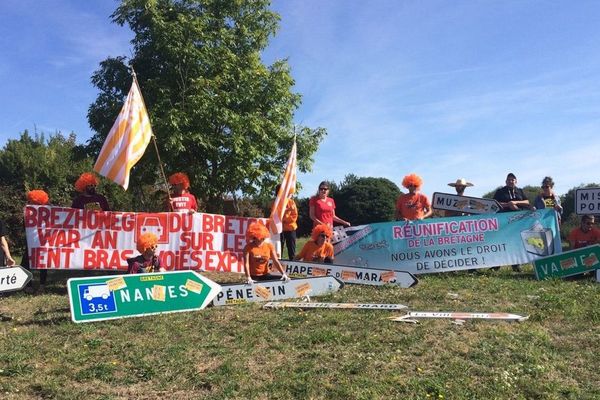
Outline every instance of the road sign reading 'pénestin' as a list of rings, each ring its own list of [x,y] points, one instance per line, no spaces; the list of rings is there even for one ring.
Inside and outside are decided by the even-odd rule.
[[[220,291],[221,287],[216,283],[193,271],[172,271],[174,272],[107,276],[69,279],[67,284],[69,295],[72,320],[77,323],[165,313],[199,310],[207,306]]]

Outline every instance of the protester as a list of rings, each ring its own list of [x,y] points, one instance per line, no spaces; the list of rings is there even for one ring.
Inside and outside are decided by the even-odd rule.
[[[161,265],[160,260],[156,254],[156,251],[158,242],[158,238],[154,233],[149,232],[141,235],[137,240],[136,247],[140,254],[139,256],[127,259],[128,267],[128,273],[131,274],[158,272],[166,272],[165,268]]]
[[[494,200],[498,201],[501,207],[500,212],[504,212],[517,211],[530,208],[530,203],[523,190],[517,187],[517,178],[513,173],[509,173],[506,178],[506,185],[495,192],[494,196]]]
[[[73,201],[71,207],[79,209],[94,210],[111,211],[107,200],[103,195],[96,193],[96,188],[98,184],[97,178],[91,173],[82,173],[74,184],[76,191],[80,193]]]
[[[329,189],[329,182],[324,181],[319,184],[317,194],[309,199],[309,216],[313,223],[313,227],[320,224],[325,224],[333,228],[333,223],[336,222],[345,226],[351,226],[350,223],[335,215],[335,207],[336,209],[334,198],[328,197]]]
[[[403,178],[402,184],[409,192],[405,194],[401,194],[398,198],[396,204],[395,219],[407,221],[414,220],[422,220],[432,215],[432,209],[431,204],[427,196],[419,192],[423,182],[421,177],[415,174],[410,174]]]
[[[594,227],[595,221],[595,217],[592,215],[582,215],[581,222],[579,227],[573,229],[569,235],[568,239],[571,249],[576,249],[586,247],[595,244],[600,244],[600,229]]]
[[[293,260],[295,256],[296,246],[296,234],[298,214],[296,203],[291,196],[286,199],[285,208],[282,220],[282,232],[280,236],[281,243],[286,245],[289,260]],[[275,192],[276,197],[277,196],[282,185],[277,185]],[[283,255],[283,247],[282,249],[282,257]]]
[[[189,192],[190,185],[190,181],[186,173],[178,172],[173,174],[169,178],[169,183],[172,187],[172,193],[170,199],[167,204],[167,211],[192,213],[197,212],[198,209],[196,197]]]
[[[49,196],[45,191],[41,190],[32,190],[26,193],[27,200],[27,204],[32,205],[47,205],[49,202]],[[45,287],[47,279],[47,269],[39,269],[39,287],[38,292],[42,293],[45,291]],[[27,269],[27,270],[31,270],[29,258],[29,251],[27,241],[25,241],[25,246],[21,263],[21,266]],[[25,289],[24,288],[25,292],[30,293],[34,293],[33,280],[30,280]]]
[[[307,241],[295,259],[298,260],[310,262],[318,262],[333,263],[334,257],[334,250],[333,246],[328,239],[330,239],[332,235],[332,229],[327,225],[321,224],[314,227],[311,234],[311,240]]]
[[[279,278],[269,273],[269,260],[272,260],[274,266],[280,271],[282,275],[280,279],[287,282],[289,279],[282,266],[277,256],[274,246],[270,243],[265,241],[269,236],[269,232],[267,228],[259,222],[253,222],[248,228],[246,232],[247,243],[244,249],[244,267],[247,283],[252,284],[258,281],[263,281]]]
[[[559,196],[556,195],[553,190],[554,184],[554,180],[548,176],[543,179],[541,186],[543,191],[534,199],[534,205],[535,209],[552,208],[555,210],[558,222],[561,223],[561,215],[563,211],[563,207],[561,205]]]
[[[0,219],[0,266],[12,266],[16,264],[15,260],[12,258],[6,237],[6,232],[4,223]]]
[[[469,182],[464,178],[460,178],[453,182],[449,183],[448,186],[454,187],[457,195],[460,196],[464,196],[464,192],[466,188],[474,186],[473,184]],[[445,217],[460,216],[464,216],[469,214],[459,211],[449,210],[445,210],[444,215]]]
[[[500,212],[504,212],[517,211],[530,208],[530,203],[523,190],[517,187],[517,178],[513,173],[509,173],[506,178],[506,185],[495,192],[494,199],[500,204],[501,208]],[[521,272],[521,267],[517,264],[511,266],[514,272]],[[498,270],[498,266],[491,269]]]

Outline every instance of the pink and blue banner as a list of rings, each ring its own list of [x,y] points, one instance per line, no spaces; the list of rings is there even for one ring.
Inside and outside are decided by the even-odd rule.
[[[535,211],[526,211],[444,218],[436,218],[417,221],[401,221],[371,224],[346,229],[348,236],[334,245],[336,264],[407,271],[414,274],[431,273],[486,268],[498,266],[529,263],[539,258],[561,253],[561,243],[557,220],[554,211],[549,208]]]

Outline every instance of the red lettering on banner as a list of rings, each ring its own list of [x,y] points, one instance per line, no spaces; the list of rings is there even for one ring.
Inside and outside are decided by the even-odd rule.
[[[218,215],[203,214],[202,219],[202,232],[224,232],[225,218],[224,216]]]
[[[179,250],[191,250],[189,249],[198,250],[213,250],[214,237],[212,233],[202,232],[185,232],[180,235],[180,238],[184,245]]]
[[[246,243],[245,235],[224,235],[223,242],[223,246],[225,251],[243,252],[244,247]]]
[[[205,271],[216,271],[231,272],[231,266],[226,264],[226,259],[227,253],[220,252],[214,251],[207,251],[205,259],[206,263],[205,264]]]
[[[57,269],[63,268],[66,269],[70,268],[70,257],[74,250],[73,248],[51,248],[37,247],[30,250],[30,260],[32,267],[42,269],[58,268]]]
[[[32,207],[26,207],[24,213],[24,223],[26,228],[35,227],[37,226],[37,209]]]
[[[72,246],[79,249],[80,232],[76,230],[57,230],[55,229],[45,230],[38,228],[37,231],[41,246],[59,247],[63,247]]]
[[[95,248],[104,249],[112,248],[113,249],[117,248],[117,238],[118,232],[104,231],[96,231],[92,240],[91,247]]]
[[[193,227],[193,215],[185,213],[168,213],[168,222],[169,232],[188,232],[192,231]]]
[[[128,250],[121,251],[115,250],[111,250],[109,251],[101,249],[94,250],[92,249],[85,249],[84,252],[83,269],[102,269],[127,270],[127,258],[133,257],[133,250]]]

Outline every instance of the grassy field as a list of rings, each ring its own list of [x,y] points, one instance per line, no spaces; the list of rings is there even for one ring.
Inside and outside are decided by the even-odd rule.
[[[416,399],[600,399],[600,382],[597,373],[600,362],[600,286],[588,277],[575,280],[535,282],[530,265],[521,273],[513,273],[508,266],[496,272],[455,273],[421,276],[418,286],[410,289],[348,285],[336,294],[316,299],[330,302],[401,303],[417,311],[453,311],[508,312],[531,316],[527,322],[468,321],[462,326],[447,320],[423,320],[418,324],[395,323],[386,318],[403,314],[387,311],[345,310],[264,310],[257,304],[211,308],[201,311],[83,324],[71,323],[64,276],[52,274],[45,293],[33,295],[17,293],[0,297],[0,398],[7,399],[197,399],[368,399],[385,398]],[[218,281],[242,280],[241,275],[208,275]]]

